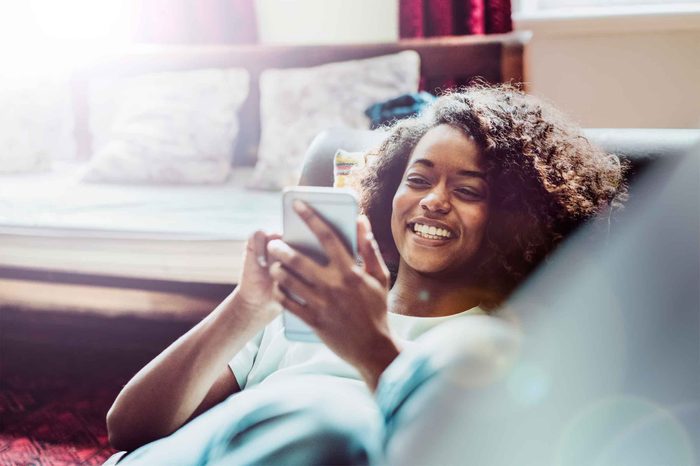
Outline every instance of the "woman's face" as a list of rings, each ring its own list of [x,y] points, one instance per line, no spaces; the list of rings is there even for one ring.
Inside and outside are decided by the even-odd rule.
[[[489,215],[489,191],[482,154],[474,141],[460,130],[448,125],[440,125],[429,130],[414,149],[399,187],[393,199],[391,224],[392,234],[401,258],[401,267],[408,266],[422,274],[440,274],[446,272],[464,272],[471,263],[481,246]]]

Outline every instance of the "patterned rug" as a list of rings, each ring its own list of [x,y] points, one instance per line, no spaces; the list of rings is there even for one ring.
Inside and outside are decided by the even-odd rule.
[[[0,465],[100,465],[114,452],[108,445],[105,423],[105,415],[118,390],[120,381],[116,379],[104,386],[97,386],[93,383],[83,383],[79,380],[51,376],[33,377],[14,375],[7,377],[3,376],[0,393]]]
[[[109,343],[110,339],[96,331],[99,323],[89,329],[92,338],[80,340],[75,335],[64,326],[49,325],[38,330],[36,326],[19,328],[17,323],[2,319],[0,323],[0,403],[0,465],[25,466],[100,465],[115,452],[108,444],[105,422],[106,413],[121,388],[138,369],[155,355],[167,342],[156,343],[158,348],[134,348],[127,340],[121,348],[113,343],[98,346],[97,341]],[[50,338],[54,332],[62,333],[61,338]]]

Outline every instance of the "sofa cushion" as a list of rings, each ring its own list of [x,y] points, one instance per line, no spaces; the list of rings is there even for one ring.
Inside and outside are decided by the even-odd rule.
[[[405,51],[400,53],[362,60],[334,63],[308,68],[284,69],[270,69],[263,72],[260,77],[261,137],[255,174],[250,186],[265,189],[280,189],[286,186],[297,184],[302,167],[304,153],[312,140],[319,132],[330,127],[369,128],[369,119],[364,112],[371,104],[404,94],[417,91],[419,79],[419,55],[414,51]]]
[[[28,78],[21,76],[1,76],[0,84],[0,174],[40,172],[49,170],[53,160],[68,159],[75,156],[75,144],[72,138],[73,124],[70,107],[68,82],[58,78]]]
[[[85,174],[84,180],[99,182],[142,182],[184,184],[193,183],[219,183],[225,181],[230,171],[233,145],[238,132],[238,110],[248,94],[249,78],[246,69],[209,69],[148,74],[109,83],[94,83],[91,87],[91,128],[95,152]]]

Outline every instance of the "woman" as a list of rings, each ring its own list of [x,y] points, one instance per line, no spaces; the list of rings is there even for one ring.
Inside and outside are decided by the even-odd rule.
[[[373,397],[381,376],[408,343],[448,320],[493,312],[538,263],[577,225],[603,211],[615,207],[625,192],[619,160],[591,146],[578,130],[551,107],[508,86],[494,87],[479,86],[441,96],[423,116],[397,123],[361,178],[361,203],[366,216],[358,220],[358,251],[363,263],[359,266],[330,228],[305,204],[294,206],[322,243],[331,261],[324,267],[292,249],[277,236],[258,232],[249,239],[239,287],[213,312],[140,371],[121,391],[107,417],[110,440],[115,448],[131,450],[158,439],[126,457],[125,462],[198,464],[211,462],[308,464],[380,462],[381,423]],[[326,346],[288,342],[284,337],[279,315],[283,307],[300,316],[314,328]],[[303,299],[304,305],[289,297],[291,293]]]

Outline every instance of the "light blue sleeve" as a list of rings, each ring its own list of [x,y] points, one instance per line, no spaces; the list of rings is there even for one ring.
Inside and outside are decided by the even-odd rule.
[[[228,364],[234,375],[238,384],[241,389],[245,388],[251,370],[258,354],[265,330],[263,330],[248,342],[234,357]]]

